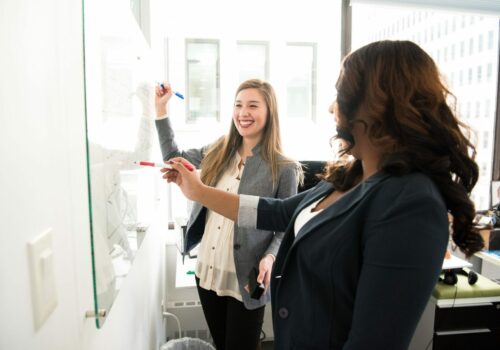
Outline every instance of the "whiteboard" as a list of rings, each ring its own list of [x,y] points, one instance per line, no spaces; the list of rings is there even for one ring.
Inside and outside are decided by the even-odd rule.
[[[96,314],[98,309],[104,309],[108,312],[133,262],[134,257],[156,210],[158,198],[159,171],[137,167],[133,161],[151,160],[158,143],[154,125],[154,79],[152,70],[151,51],[127,2],[115,0],[85,1],[85,76],[88,180],[89,188],[89,206],[92,242],[95,302]],[[98,318],[95,322],[99,328],[106,318]]]

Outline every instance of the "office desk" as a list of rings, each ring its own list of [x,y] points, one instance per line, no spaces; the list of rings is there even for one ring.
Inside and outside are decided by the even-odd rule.
[[[470,260],[473,264],[472,269],[480,273],[484,276],[499,283],[500,283],[500,257],[487,251],[482,251],[477,253],[472,256]]]
[[[414,350],[445,350],[498,349],[500,342],[500,285],[480,275],[476,284],[472,286],[468,284],[466,276],[459,275],[457,286],[448,286],[439,281],[436,286],[419,323],[409,349]]]
[[[489,252],[487,251],[483,251],[476,253],[474,256],[480,259],[488,262],[492,264],[500,267],[500,256]]]

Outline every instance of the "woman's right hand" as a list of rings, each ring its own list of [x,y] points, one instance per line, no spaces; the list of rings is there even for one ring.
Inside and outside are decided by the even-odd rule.
[[[189,199],[194,201],[198,201],[205,186],[201,181],[195,167],[188,161],[181,157],[176,157],[169,160],[167,163],[171,165],[173,169],[163,168],[160,171],[164,173],[163,178],[167,180],[169,183],[173,182],[177,184],[185,196]]]
[[[157,85],[155,91],[155,105],[157,118],[163,116],[167,114],[167,106],[168,102],[173,94],[172,88],[168,82],[164,81],[163,83]]]
[[[166,162],[171,165],[172,169],[162,168],[160,172],[164,173],[163,178],[170,182],[175,182],[179,187],[185,196],[189,199],[197,202],[208,209],[211,210],[236,222],[238,217],[239,203],[239,195],[208,186],[202,183],[194,166],[185,159],[181,157],[175,157]]]

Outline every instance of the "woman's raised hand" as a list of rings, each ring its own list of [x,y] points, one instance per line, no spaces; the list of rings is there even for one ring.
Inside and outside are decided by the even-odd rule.
[[[169,83],[165,81],[165,82],[157,85],[155,91],[155,105],[157,117],[161,117],[167,114],[167,104],[171,97],[172,97],[173,93],[172,89]]]

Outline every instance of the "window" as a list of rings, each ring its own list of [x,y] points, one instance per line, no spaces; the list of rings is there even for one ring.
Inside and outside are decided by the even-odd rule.
[[[190,122],[201,119],[210,120],[219,120],[219,44],[217,40],[186,39],[186,65],[187,87],[187,121]]]
[[[314,119],[316,86],[315,87],[316,75],[316,45],[308,43],[287,43],[287,72],[288,76],[287,83],[287,116],[291,118],[303,118]]]
[[[363,33],[367,30],[365,24],[370,23],[370,31],[377,31],[377,23],[389,23],[416,12],[421,20],[415,25],[402,31],[394,36],[380,39],[407,40],[413,35],[421,33],[425,39],[418,44],[438,62],[441,57],[447,63],[438,65],[442,74],[452,83],[457,77],[457,84],[453,84],[451,92],[457,97],[457,107],[460,111],[458,117],[471,127],[473,133],[471,141],[477,148],[476,160],[480,167],[480,175],[478,183],[474,189],[473,196],[477,209],[486,209],[489,204],[491,172],[488,165],[493,157],[493,138],[489,133],[494,129],[495,121],[495,116],[489,105],[496,106],[496,73],[498,69],[498,16],[483,16],[481,21],[475,16],[464,14],[456,15],[456,13],[443,10],[435,11],[416,11],[410,8],[385,5],[376,5],[358,2],[352,4],[352,50],[372,41]],[[447,43],[453,43],[448,55],[446,49],[441,53],[438,48],[445,47],[443,40]],[[429,28],[437,28],[437,34],[433,36],[426,33]],[[481,115],[481,101],[489,101],[484,106]],[[485,114],[480,123],[475,120]],[[445,29],[439,35],[440,26]],[[481,82],[480,89],[475,85]],[[468,36],[464,40],[464,32]],[[449,28],[446,23],[451,23]]]
[[[238,71],[239,83],[249,79],[257,78],[268,81],[269,77],[269,46],[267,42],[239,41],[237,45],[237,53]]]
[[[489,146],[489,133],[488,131],[484,131],[483,134],[482,141],[483,139],[483,149],[487,149]]]
[[[491,81],[492,75],[492,65],[493,64],[489,63],[487,65],[487,81]]]
[[[164,11],[153,14],[161,24],[154,32],[163,32],[169,43],[165,76],[185,97],[185,101],[172,100],[169,108],[172,115],[176,117],[176,140],[182,148],[205,146],[229,131],[236,89],[241,82],[249,78],[261,78],[270,82],[277,94],[283,150],[286,155],[297,160],[329,160],[334,157],[328,140],[336,133],[328,108],[335,96],[334,86],[340,64],[341,36],[341,1],[310,0],[306,6],[288,6],[284,8],[282,3],[262,0],[252,0],[252,7],[240,0],[236,0],[222,13],[219,7],[209,3],[199,4],[198,11],[193,11],[193,1],[182,1],[175,4],[176,11],[169,11],[166,2],[159,2]],[[257,18],[258,25],[250,25],[242,20],[242,9],[246,19]],[[297,141],[303,139],[305,135],[317,135],[307,141],[308,147]],[[276,22],[276,13],[280,13],[279,25],[264,25]],[[380,26],[378,33],[381,37],[382,30],[390,25]]]

